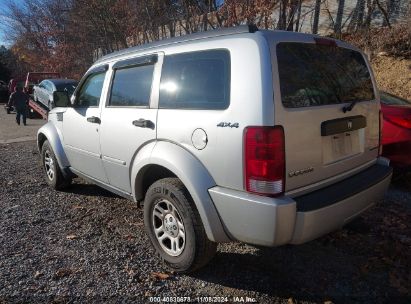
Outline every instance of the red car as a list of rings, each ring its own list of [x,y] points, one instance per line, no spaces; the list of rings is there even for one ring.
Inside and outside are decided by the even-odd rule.
[[[383,133],[382,138],[383,152],[383,156],[389,158],[392,166],[399,169],[407,169],[411,168],[411,102],[385,92],[380,92],[381,102],[381,106],[383,117]]]

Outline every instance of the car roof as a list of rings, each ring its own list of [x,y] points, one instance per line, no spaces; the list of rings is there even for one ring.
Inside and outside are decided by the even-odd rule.
[[[78,81],[73,79],[46,79],[43,81],[47,81],[53,83],[55,85],[67,84],[74,83],[78,83]]]
[[[259,30],[255,25],[252,24],[248,25],[242,25],[225,28],[220,28],[212,30],[194,33],[152,42],[123,49],[106,55],[100,58],[92,65],[91,69],[111,61],[120,60],[124,57],[131,54],[153,50],[155,51],[164,47],[165,48],[177,44],[182,44],[191,43],[200,40],[206,40],[214,38],[232,36],[232,37],[241,36],[245,34],[249,34],[258,33],[268,39],[272,38],[274,34],[279,37],[286,38],[284,37],[300,40],[308,38],[306,37],[317,38],[321,38],[329,40],[333,40],[338,43],[338,46],[348,48],[356,51],[361,52],[358,48],[341,40],[339,40],[329,37],[323,37],[318,35],[296,32],[276,30]]]
[[[138,51],[155,48],[157,47],[170,45],[172,44],[197,40],[215,37],[231,35],[245,33],[253,33],[259,30],[255,25],[249,25],[242,25],[233,27],[225,28],[220,28],[213,30],[193,33],[191,34],[165,39],[132,47],[120,50],[109,54],[102,57],[94,63],[95,64],[124,55]]]

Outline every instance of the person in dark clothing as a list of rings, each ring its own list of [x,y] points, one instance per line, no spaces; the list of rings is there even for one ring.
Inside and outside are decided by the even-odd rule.
[[[23,91],[21,87],[16,87],[16,91],[11,94],[9,100],[9,106],[13,106],[15,108],[16,112],[16,121],[19,126],[20,124],[20,116],[22,116],[23,124],[26,125],[26,117],[27,105],[29,101],[29,95],[24,92]]]

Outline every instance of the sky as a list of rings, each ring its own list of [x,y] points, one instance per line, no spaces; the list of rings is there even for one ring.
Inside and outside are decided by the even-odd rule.
[[[5,27],[3,23],[7,21],[7,3],[12,2],[17,3],[15,4],[22,5],[24,2],[24,0],[0,0],[0,45],[4,45],[6,46],[9,44],[5,39],[4,35]]]

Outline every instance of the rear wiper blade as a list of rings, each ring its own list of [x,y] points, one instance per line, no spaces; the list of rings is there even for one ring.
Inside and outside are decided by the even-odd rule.
[[[352,101],[348,106],[344,106],[342,109],[345,114],[347,111],[351,111],[354,107],[358,101],[356,100]]]

